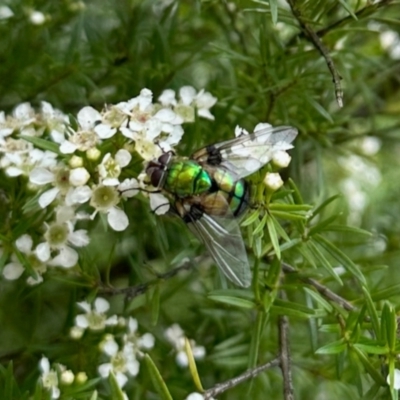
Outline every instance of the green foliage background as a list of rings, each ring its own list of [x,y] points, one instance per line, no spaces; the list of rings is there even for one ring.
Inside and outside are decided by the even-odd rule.
[[[166,273],[187,257],[192,260],[204,251],[179,220],[151,215],[146,198],[135,198],[125,206],[130,219],[129,231],[119,234],[106,229],[101,222],[92,232],[90,246],[81,251],[81,268],[72,274],[54,269],[40,286],[28,287],[21,281],[0,283],[0,387],[1,399],[28,398],[22,393],[33,392],[38,375],[37,364],[43,354],[75,371],[86,371],[90,378],[96,377],[97,360],[93,346],[100,336],[73,341],[67,335],[77,313],[76,301],[101,295],[109,298],[113,312],[139,319],[140,332],[153,332],[157,344],[150,354],[174,399],[182,399],[197,390],[189,371],[176,366],[173,353],[162,332],[173,323],[179,323],[188,337],[207,348],[207,357],[196,364],[205,389],[274,358],[280,351],[278,336],[279,315],[288,315],[294,392],[297,399],[338,398],[397,398],[386,384],[386,376],[397,364],[398,353],[396,312],[400,304],[399,156],[400,120],[399,62],[380,46],[381,31],[399,32],[400,3],[396,1],[336,0],[298,0],[293,3],[309,26],[318,33],[329,50],[343,81],[344,107],[338,108],[331,76],[324,60],[301,29],[286,1],[137,1],[133,0],[51,1],[9,0],[15,17],[0,22],[0,109],[10,112],[14,106],[27,100],[37,107],[43,99],[65,112],[74,114],[86,104],[101,109],[105,103],[116,103],[136,96],[144,86],[152,90],[156,98],[166,88],[176,89],[188,84],[210,92],[219,99],[212,111],[216,121],[199,120],[187,127],[179,152],[186,156],[201,146],[232,137],[236,124],[251,130],[260,121],[297,126],[299,131],[290,168],[284,174],[291,177],[308,208],[289,208],[279,222],[289,237],[289,242],[266,225],[263,236],[252,240],[269,251],[260,261],[260,285],[256,292],[222,289],[218,274],[209,260],[169,279],[157,279],[155,273]],[[341,193],[341,180],[349,175],[342,160],[355,154],[378,167],[382,177],[378,186],[366,188],[367,205],[356,220],[356,227],[370,231],[373,235],[347,227],[353,199],[342,195],[314,213],[331,196]],[[221,395],[220,399],[284,398],[281,369],[275,367]],[[126,387],[129,399],[155,399],[161,396],[151,379],[151,373],[143,364],[139,375]],[[330,299],[324,298],[304,279],[311,277],[352,303],[355,309],[350,312]],[[132,299],[105,293],[108,285],[121,288],[155,280],[146,293]],[[279,238],[283,260],[301,272],[278,280],[280,264],[271,261],[278,250],[270,243]],[[381,149],[375,156],[364,155],[361,148],[362,139],[371,136],[381,139]],[[41,10],[47,18],[43,25],[33,25],[28,19],[29,9]],[[310,241],[329,241],[322,257],[310,249]],[[18,190],[18,184],[1,175],[3,193]],[[341,285],[332,277],[337,266],[345,267]],[[115,398],[105,386],[100,388],[100,398]],[[2,197],[1,218],[7,221],[7,201]],[[62,398],[90,398],[89,390]],[[248,241],[257,225],[242,229]],[[303,201],[292,192],[288,198],[299,206]],[[13,237],[6,224],[0,230],[3,236]],[[317,217],[305,220],[309,208]],[[283,289],[288,300],[280,298]],[[352,179],[366,179],[360,174]]]

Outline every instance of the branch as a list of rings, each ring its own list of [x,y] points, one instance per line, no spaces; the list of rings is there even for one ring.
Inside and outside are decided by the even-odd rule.
[[[225,382],[219,383],[212,388],[205,391],[203,394],[205,400],[209,400],[214,397],[239,384],[244,382],[249,379],[255,377],[262,372],[266,370],[279,365],[280,363],[280,358],[278,357],[273,360],[262,365],[249,370],[240,375]]]
[[[109,286],[106,286],[100,283],[99,286],[100,286],[99,293],[113,295],[125,294],[128,299],[131,299],[140,295],[146,292],[153,286],[163,281],[170,279],[176,275],[180,272],[184,270],[190,270],[194,265],[199,263],[203,257],[197,257],[194,261],[190,260],[186,261],[182,265],[167,272],[162,274],[156,274],[157,278],[144,283],[139,284],[135,286],[128,287],[122,288],[117,288]]]
[[[300,276],[299,278],[304,282],[314,287],[321,295],[330,300],[340,305],[340,306],[348,311],[352,311],[356,309],[352,304],[332,291],[331,290],[314,279]],[[282,268],[285,273],[299,273],[296,269],[290,265],[286,263],[282,263]]]
[[[284,398],[286,400],[294,400],[294,392],[292,379],[291,362],[288,333],[289,331],[289,320],[287,316],[280,316],[278,321],[279,333],[280,357],[280,366],[282,373],[283,378]],[[286,295],[283,291],[281,297],[286,298]]]
[[[335,66],[332,58],[326,46],[324,45],[319,37],[311,27],[306,23],[301,14],[300,10],[296,7],[295,0],[287,0],[291,8],[293,14],[299,23],[303,31],[309,38],[316,48],[324,58],[331,73],[335,89],[335,94],[337,102],[339,107],[343,107],[343,93],[340,82],[341,78]]]

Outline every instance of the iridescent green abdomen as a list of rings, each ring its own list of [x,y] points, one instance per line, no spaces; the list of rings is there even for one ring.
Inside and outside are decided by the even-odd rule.
[[[180,161],[172,161],[168,166],[167,175],[164,187],[165,190],[182,198],[200,194],[205,192],[211,188],[212,184],[212,180],[210,176],[197,162],[190,160],[182,160]]]

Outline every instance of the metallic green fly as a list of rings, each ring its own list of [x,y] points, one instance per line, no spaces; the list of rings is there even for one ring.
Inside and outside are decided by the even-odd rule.
[[[291,143],[297,135],[297,129],[287,126],[265,128],[250,134],[243,134],[233,139],[205,147],[197,151],[189,158],[177,157],[172,151],[164,153],[156,160],[151,161],[146,168],[146,172],[153,186],[159,189],[170,198],[173,209],[183,220],[194,234],[203,242],[218,266],[228,279],[240,286],[247,287],[251,284],[251,272],[244,243],[236,217],[241,216],[249,203],[250,193],[250,186],[243,178],[255,172],[269,162],[277,151],[284,151],[293,147]]]

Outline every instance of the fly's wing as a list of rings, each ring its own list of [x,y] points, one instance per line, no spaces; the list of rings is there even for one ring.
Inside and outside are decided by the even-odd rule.
[[[202,241],[225,276],[235,284],[244,287],[249,287],[251,282],[251,273],[243,240],[237,220],[230,218],[217,217],[204,214],[198,219],[190,218],[190,214],[188,214],[189,220],[187,224],[192,233]]]
[[[197,151],[190,157],[200,163],[205,163],[216,166],[222,166],[235,174],[238,179],[243,178],[257,171],[271,160],[275,152],[282,150],[285,151],[293,148],[292,142],[296,137],[298,132],[296,128],[288,126],[271,127],[265,128],[250,134],[243,134],[233,139],[208,146]]]

